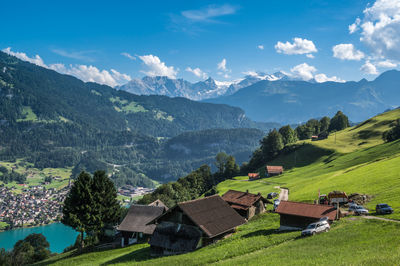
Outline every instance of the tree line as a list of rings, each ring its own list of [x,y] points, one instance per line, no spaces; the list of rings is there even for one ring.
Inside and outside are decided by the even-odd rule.
[[[310,139],[314,135],[320,138],[326,138],[330,133],[344,129],[350,126],[348,118],[343,112],[339,111],[332,118],[324,117],[319,120],[315,119],[310,119],[305,124],[297,126],[294,130],[290,125],[283,126],[278,130],[275,129],[269,132],[260,142],[260,147],[254,151],[248,163],[243,164],[241,168],[241,173],[246,173],[257,170],[267,162],[272,160],[277,157],[284,148],[297,141],[300,140]]]

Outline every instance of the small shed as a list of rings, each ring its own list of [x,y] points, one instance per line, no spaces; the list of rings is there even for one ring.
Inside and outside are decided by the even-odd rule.
[[[248,173],[249,180],[255,180],[260,178],[260,174],[258,173]]]
[[[222,197],[233,209],[237,211],[240,215],[248,220],[252,218],[254,215],[265,212],[267,203],[273,204],[263,197],[262,197],[260,193],[256,194],[249,193],[248,191],[244,192],[233,190],[228,190]]]
[[[280,214],[280,230],[301,230],[307,227],[311,223],[319,221],[322,217],[328,217],[328,220],[330,223],[336,219],[337,211],[334,206],[317,204],[312,204],[297,202],[285,201],[281,201],[275,212]]]
[[[271,166],[267,165],[266,168],[266,175],[269,177],[273,176],[280,175],[283,173],[283,166]]]
[[[122,233],[121,247],[139,242],[141,240],[146,241],[153,233],[157,225],[151,224],[147,225],[151,221],[161,215],[166,211],[166,207],[160,206],[136,205],[135,204],[130,207],[128,212],[126,216],[121,223],[116,229]]]
[[[317,141],[319,139],[318,135],[312,135],[311,138],[312,141]]]
[[[155,230],[149,242],[152,255],[166,255],[183,253],[192,251],[196,249],[214,242],[235,231],[236,227],[247,222],[218,195],[215,195],[207,197],[179,203],[165,213],[150,222],[157,225]]]

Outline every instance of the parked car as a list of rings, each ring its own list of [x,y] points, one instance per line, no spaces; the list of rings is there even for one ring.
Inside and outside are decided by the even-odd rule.
[[[327,220],[323,220],[315,223],[310,223],[312,224],[308,225],[306,229],[301,232],[301,236],[307,236],[314,235],[318,233],[326,232],[330,230],[330,226]]]
[[[272,199],[278,196],[278,193],[274,192],[272,192],[267,195],[267,199]]]
[[[377,204],[376,207],[376,213],[379,214],[389,214],[393,213],[393,209],[387,204]]]
[[[355,212],[354,213],[354,214],[359,215],[365,215],[369,214],[369,211],[362,206],[357,205],[353,205],[349,207],[349,211]]]
[[[273,205],[273,206],[274,212],[280,203],[280,200],[279,199],[275,199]]]

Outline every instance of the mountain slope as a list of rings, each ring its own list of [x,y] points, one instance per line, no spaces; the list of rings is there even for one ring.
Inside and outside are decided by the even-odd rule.
[[[343,111],[351,120],[356,122],[361,121],[389,109],[399,106],[400,98],[400,88],[398,84],[400,83],[400,71],[392,70],[384,73],[374,80],[370,81],[362,80],[358,82],[349,82],[341,83],[333,82],[317,83],[301,81],[285,80],[270,81],[266,80],[260,81],[250,86],[244,88],[229,96],[224,96],[217,98],[205,100],[206,102],[217,103],[222,103],[240,107],[244,110],[249,117],[257,121],[271,121],[290,124],[303,122],[313,117],[331,116],[338,110]]]
[[[164,96],[140,96],[93,83],[85,83],[75,78],[22,61],[0,52],[0,135],[0,161],[22,159],[33,164],[36,168],[59,167],[73,167],[73,176],[83,169],[90,171],[98,169],[108,169],[113,173],[117,184],[129,182],[134,185],[151,185],[149,178],[156,179],[163,182],[176,179],[198,167],[200,163],[208,162],[220,150],[214,149],[215,154],[203,152],[186,157],[181,166],[179,159],[171,160],[168,151],[164,149],[164,142],[185,132],[210,129],[227,129],[227,131],[216,130],[219,139],[232,128],[256,128],[267,130],[277,124],[256,123],[248,119],[240,108],[196,102],[183,98],[171,98]],[[245,129],[241,134],[242,139],[250,139],[245,147],[241,144],[236,145],[234,140],[220,147],[223,152],[228,146],[237,148],[241,152],[250,153],[254,143],[258,142],[260,134],[248,134]]]

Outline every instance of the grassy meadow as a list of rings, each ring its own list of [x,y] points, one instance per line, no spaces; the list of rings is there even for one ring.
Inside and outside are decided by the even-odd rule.
[[[71,252],[54,256],[40,265],[207,265],[211,264],[236,265],[396,265],[400,259],[400,222],[369,219],[358,217],[346,217],[334,223],[329,232],[311,237],[301,238],[299,232],[278,232],[279,224],[279,215],[272,213],[266,213],[257,216],[246,224],[239,227],[236,233],[226,239],[188,254],[155,258],[150,258],[148,244],[133,245],[128,247],[76,255]],[[396,118],[400,117],[400,110],[395,110],[370,119],[360,125],[336,133],[336,143],[333,134],[327,140],[298,142],[303,144],[296,152],[280,156],[268,164],[275,165],[283,165],[286,170],[284,175],[251,181],[245,176],[236,177],[218,184],[217,189],[220,195],[231,189],[260,193],[265,196],[270,192],[279,191],[278,186],[289,188],[289,200],[307,202],[313,202],[318,197],[318,189],[324,194],[334,190],[342,190],[348,194],[355,193],[372,195],[372,200],[365,205],[375,215],[373,209],[377,203],[387,203],[395,208],[395,214],[380,216],[400,221],[400,140],[384,144],[380,136]]]

